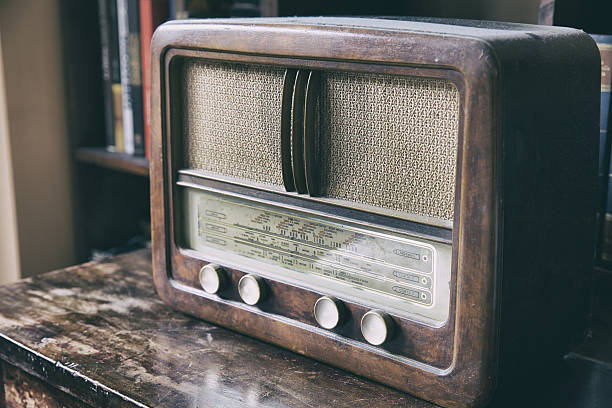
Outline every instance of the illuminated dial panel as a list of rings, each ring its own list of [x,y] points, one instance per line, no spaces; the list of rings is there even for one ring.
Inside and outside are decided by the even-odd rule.
[[[244,197],[206,190],[183,188],[184,218],[187,247],[201,253],[204,259],[260,275],[321,291],[326,294],[344,298],[436,326],[443,324],[448,315],[451,248],[448,244],[436,242],[331,217]]]

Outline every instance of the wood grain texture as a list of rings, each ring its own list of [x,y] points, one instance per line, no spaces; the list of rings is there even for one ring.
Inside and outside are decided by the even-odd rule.
[[[0,363],[0,369],[3,373],[4,383],[5,408],[77,408],[86,406],[82,402],[26,373],[10,365]]]
[[[408,395],[365,380],[295,354],[173,311],[158,298],[152,283],[150,252],[145,250],[101,263],[90,263],[47,274],[33,280],[27,280],[0,288],[0,358],[80,400],[93,406],[220,407],[311,407],[318,406],[353,407],[428,407],[432,405]]]
[[[151,253],[144,249],[100,263],[90,263],[57,271],[0,288],[0,364],[11,364],[0,388],[0,407],[4,407],[3,390],[7,387],[12,400],[18,395],[36,396],[37,408],[51,397],[69,407],[73,397],[78,402],[77,406],[118,407],[369,407],[435,408],[432,404],[298,355],[173,311],[156,296],[151,277]],[[513,396],[496,402],[488,408],[524,407],[595,408],[612,406],[612,366],[604,361],[612,346],[612,326],[607,318],[611,303],[604,283],[594,302],[596,319],[591,340],[556,367],[540,372],[537,387],[516,389]]]

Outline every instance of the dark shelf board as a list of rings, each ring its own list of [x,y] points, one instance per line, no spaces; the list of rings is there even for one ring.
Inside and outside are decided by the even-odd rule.
[[[111,152],[102,147],[82,147],[76,149],[76,160],[82,163],[88,163],[107,168],[129,173],[144,176],[149,176],[149,163],[148,159],[123,153]]]

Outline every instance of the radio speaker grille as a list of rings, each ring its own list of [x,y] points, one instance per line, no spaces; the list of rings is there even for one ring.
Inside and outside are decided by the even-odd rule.
[[[326,72],[323,76],[321,93],[322,107],[322,196],[415,214],[419,216],[452,221],[454,212],[454,194],[459,118],[459,92],[455,85],[447,80],[356,73]]]
[[[187,168],[206,171],[228,177],[249,180],[268,185],[283,186],[280,148],[281,104],[284,70],[279,68],[225,63],[213,63],[192,59],[185,62],[183,81],[183,107],[183,130],[185,137],[183,144],[184,161]]]
[[[341,72],[322,72],[318,104],[316,155],[320,164],[320,195],[324,198],[356,203],[357,207],[368,209],[372,207],[401,212],[412,218],[426,222],[433,219],[451,223],[454,215],[454,196],[459,120],[459,91],[450,80],[374,74]],[[281,151],[281,123],[284,68],[213,62],[195,59],[187,59],[182,74],[183,114],[183,158],[185,167],[217,175],[272,186],[279,190],[284,187]]]

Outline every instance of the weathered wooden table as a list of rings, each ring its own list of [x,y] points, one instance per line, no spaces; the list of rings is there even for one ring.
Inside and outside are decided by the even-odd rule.
[[[429,403],[292,353],[173,311],[160,301],[152,287],[150,251],[139,251],[99,263],[94,262],[57,271],[0,288],[0,403],[0,407],[79,407],[83,406],[126,407],[261,407],[432,407]],[[592,334],[582,347],[566,359],[561,381],[542,393],[548,404],[538,406],[612,407],[612,315],[612,307],[605,302],[597,306],[604,311],[594,319]],[[604,275],[603,283],[595,287],[606,299],[612,296],[612,275]],[[523,407],[532,406],[533,396],[523,395]],[[542,373],[544,379],[556,373]]]

